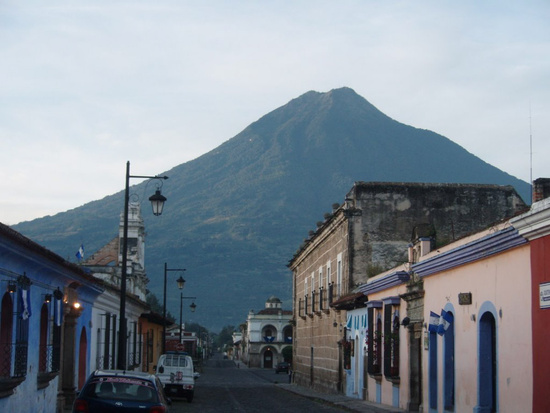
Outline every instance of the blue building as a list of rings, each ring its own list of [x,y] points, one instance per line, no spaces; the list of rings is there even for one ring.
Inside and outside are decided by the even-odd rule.
[[[92,306],[97,297],[103,290],[100,282],[77,265],[69,262],[0,222],[0,412],[60,412],[74,400],[76,388],[80,388],[89,373],[90,338]]]

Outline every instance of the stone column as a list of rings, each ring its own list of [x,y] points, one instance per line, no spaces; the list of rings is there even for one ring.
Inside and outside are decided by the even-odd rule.
[[[64,315],[61,348],[60,378],[59,382],[57,408],[59,413],[71,408],[76,396],[75,374],[76,354],[76,330],[77,320],[80,316],[82,310],[74,308],[66,303],[64,310]]]
[[[407,302],[407,315],[411,321],[407,327],[409,334],[408,340],[409,350],[409,390],[410,394],[407,411],[414,412],[419,412],[422,405],[422,339],[424,300],[423,282],[412,281],[407,288],[408,292],[400,297]]]

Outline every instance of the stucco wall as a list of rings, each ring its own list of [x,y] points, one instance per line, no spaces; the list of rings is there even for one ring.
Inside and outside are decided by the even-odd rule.
[[[438,313],[445,308],[454,312],[456,387],[456,411],[472,411],[478,402],[478,336],[479,320],[484,310],[494,308],[496,316],[498,375],[498,396],[500,412],[510,412],[531,411],[532,374],[531,333],[531,312],[529,304],[531,300],[530,259],[529,245],[524,245],[492,257],[424,278],[425,302],[424,320],[429,320],[429,311]],[[442,338],[438,336],[438,389],[443,389]],[[472,292],[472,305],[459,305],[457,294],[461,292]],[[423,380],[423,399],[426,410],[429,393],[429,376],[425,374]],[[423,370],[428,373],[428,350],[423,353]],[[438,405],[442,410],[442,392],[439,390]]]
[[[399,339],[400,343],[399,348],[399,358],[400,362],[399,367],[399,383],[394,383],[386,379],[383,375],[380,381],[367,374],[364,378],[366,390],[366,400],[400,408],[406,409],[408,400],[409,382],[409,367],[408,362],[409,358],[408,353],[408,334],[415,334],[402,326],[399,332]],[[381,301],[389,297],[397,297],[407,292],[406,284],[403,284],[398,286],[381,291],[369,294],[369,301]],[[407,306],[405,301],[401,300],[399,307],[399,314],[401,321],[407,314]],[[394,396],[397,391],[398,397]],[[379,310],[383,313],[383,308]]]

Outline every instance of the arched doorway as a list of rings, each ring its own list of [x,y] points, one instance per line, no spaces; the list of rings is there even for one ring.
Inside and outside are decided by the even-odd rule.
[[[495,318],[491,312],[486,312],[480,317],[479,324],[479,338],[478,385],[478,411],[489,412],[497,412],[497,371],[496,348],[496,323]]]
[[[87,377],[86,366],[87,365],[86,361],[87,357],[87,337],[85,328],[83,327],[81,331],[79,348],[78,369],[78,389],[82,389],[85,383]]]
[[[266,368],[273,368],[273,353],[271,349],[269,348],[265,350],[263,357],[263,367]]]

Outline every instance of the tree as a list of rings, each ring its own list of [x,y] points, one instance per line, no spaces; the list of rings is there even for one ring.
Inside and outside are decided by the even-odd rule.
[[[164,308],[163,307],[154,293],[147,291],[146,298],[146,302],[149,306],[152,312],[156,313],[160,315],[163,315]],[[166,314],[166,319],[173,323],[175,322],[175,318],[168,310]]]
[[[282,353],[284,360],[292,364],[293,354],[292,346],[287,346],[283,348]]]
[[[228,346],[232,346],[233,344],[233,334],[235,331],[235,327],[231,325],[230,325],[223,327],[219,334],[217,335],[216,340],[216,346],[221,349],[223,349]]]

